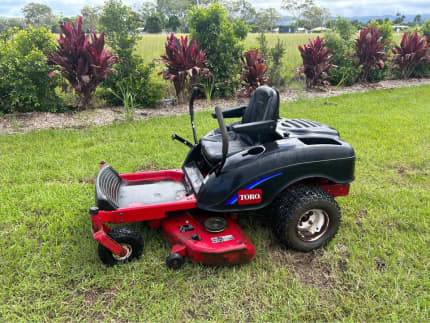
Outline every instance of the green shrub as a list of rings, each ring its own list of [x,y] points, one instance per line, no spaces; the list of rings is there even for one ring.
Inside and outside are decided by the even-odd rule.
[[[378,30],[379,35],[382,37],[381,43],[391,42],[388,46],[391,46],[393,41],[393,27],[391,22],[392,21],[388,19],[381,23],[376,22],[378,21],[372,20],[368,25],[368,27],[376,27]]]
[[[236,19],[236,20],[233,25],[233,28],[235,36],[241,40],[245,40],[247,36],[249,29],[248,25],[243,21],[240,19]]]
[[[342,39],[346,41],[350,40],[352,35],[356,31],[355,28],[347,18],[344,18],[340,16],[337,16],[335,24],[335,28],[337,33],[339,34]]]
[[[282,61],[286,51],[285,47],[285,43],[278,38],[276,43],[274,47],[269,49],[269,72],[268,70],[269,84],[272,86],[282,87],[285,86],[287,80],[285,67]]]
[[[286,70],[282,60],[284,56],[286,51],[285,47],[285,43],[278,38],[276,43],[274,47],[270,48],[268,46],[268,42],[265,34],[266,33],[262,32],[257,36],[257,40],[259,44],[259,51],[263,57],[267,66],[268,66],[267,76],[269,80],[269,84],[272,86],[281,87],[285,86],[287,79],[286,74]]]
[[[267,60],[269,56],[269,53],[268,42],[264,32],[262,32],[257,36],[257,40],[259,45],[259,50],[261,54]]]
[[[149,33],[159,33],[161,32],[163,27],[162,24],[162,20],[160,14],[156,13],[152,13],[146,20],[145,25],[145,31]]]
[[[360,75],[360,70],[355,67],[351,66],[339,66],[336,68],[332,69],[328,71],[329,80],[330,84],[337,86],[350,86],[354,85],[357,81]]]
[[[371,83],[376,83],[382,81],[386,79],[389,71],[390,71],[389,62],[387,62],[384,67],[385,68],[374,69],[369,71],[369,75],[368,76],[367,81]]]
[[[136,15],[128,6],[122,4],[122,0],[107,0],[104,5],[99,20],[99,30],[105,32],[106,43],[110,46],[117,57],[124,58],[128,58],[132,56],[134,46],[137,40],[138,28],[140,24]]]
[[[145,64],[136,58],[126,66],[124,63],[112,66],[117,70],[117,73],[110,73],[104,84],[105,91],[104,89],[102,96],[108,104],[118,106],[123,104],[122,100],[118,98],[118,97],[125,88],[133,97],[135,106],[138,108],[154,108],[158,102],[162,99],[165,93],[165,85],[156,75],[154,71],[155,67],[153,63]]]
[[[179,16],[173,15],[172,14],[169,18],[166,26],[169,31],[176,32],[181,26],[181,22],[178,17]]]
[[[18,111],[22,112],[29,111],[56,111],[61,106],[60,101],[55,92],[55,89],[58,85],[58,80],[52,79],[48,76],[50,69],[47,63],[45,53],[46,51],[55,49],[55,37],[43,27],[36,29],[29,27],[28,29],[17,31],[9,31],[7,36],[1,37],[0,48],[0,112],[7,113]]]
[[[137,38],[139,23],[136,16],[130,8],[122,4],[121,0],[108,0],[102,10],[100,20],[100,27],[105,33],[106,37],[106,41],[112,49],[114,54],[119,58],[119,62],[112,67],[118,72],[109,74],[103,85],[104,90],[102,96],[109,105],[122,105],[122,100],[118,99],[118,95],[123,89],[127,89],[134,99],[134,103],[139,107],[154,107],[156,102],[162,99],[165,92],[165,87],[161,80],[156,80],[154,76],[154,63],[144,64],[143,59],[133,53]]]
[[[422,29],[423,34],[427,37],[428,41],[430,41],[430,18],[423,24]]]
[[[411,77],[416,78],[429,78],[430,76],[430,63],[420,63],[415,69],[411,75]]]
[[[333,59],[332,64],[335,65],[335,68],[329,70],[328,73],[329,77],[329,81],[332,85],[341,86],[350,86],[356,83],[359,76],[361,72],[355,65],[353,60],[351,56],[354,50],[354,42],[349,39],[347,40],[334,33],[329,33],[324,36],[326,40],[326,46],[332,50]]]
[[[205,51],[208,59],[208,66],[214,78],[215,86],[215,96],[230,96],[235,94],[240,84],[240,77],[241,67],[240,60],[243,50],[243,45],[238,36],[242,38],[246,35],[244,32],[237,34],[239,27],[234,25],[242,22],[233,22],[229,20],[226,10],[219,3],[214,3],[207,8],[199,7],[193,7],[188,13],[188,24],[191,33],[191,37],[196,39],[201,49]]]

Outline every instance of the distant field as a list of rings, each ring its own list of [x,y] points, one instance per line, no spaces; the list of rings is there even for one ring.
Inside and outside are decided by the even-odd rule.
[[[286,53],[284,58],[284,62],[287,72],[292,74],[292,71],[299,66],[301,62],[298,46],[304,44],[310,39],[314,38],[322,34],[286,34],[268,33],[266,36],[269,46],[269,47],[273,47],[279,37],[286,45]],[[168,34],[148,34],[142,36],[138,42],[136,48],[136,52],[143,56],[147,62],[151,61],[155,58],[159,58],[164,51],[164,46]],[[245,45],[246,49],[258,47],[257,34],[250,33],[245,41]],[[395,41],[398,42],[401,38],[401,34],[394,34]]]
[[[306,43],[309,39],[317,36],[317,34],[265,34],[270,47],[273,47],[279,37],[286,45],[286,53],[284,59],[284,61],[287,71],[290,72],[298,66],[300,65],[300,55],[297,46]],[[142,35],[136,47],[136,51],[144,57],[146,61],[151,61],[155,58],[159,58],[164,51],[164,46],[167,36],[166,34],[149,34],[147,35]],[[245,47],[248,49],[258,47],[257,34],[249,34],[245,42]]]

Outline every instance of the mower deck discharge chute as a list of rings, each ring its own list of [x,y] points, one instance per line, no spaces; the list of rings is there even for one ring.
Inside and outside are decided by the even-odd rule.
[[[255,247],[236,221],[240,213],[265,212],[276,236],[282,245],[300,251],[309,251],[322,247],[332,239],[339,228],[341,215],[339,207],[333,197],[349,195],[349,185],[354,179],[355,152],[349,144],[340,139],[338,131],[315,121],[299,119],[285,119],[279,117],[279,95],[276,90],[263,86],[255,91],[248,105],[222,110],[217,107],[212,115],[218,119],[219,128],[212,131],[198,141],[194,124],[193,102],[200,91],[194,88],[190,101],[190,113],[194,144],[175,134],[171,138],[189,146],[190,150],[180,170],[172,170],[124,174],[119,174],[111,167],[102,162],[96,181],[96,207],[91,208],[93,236],[99,243],[99,257],[107,265],[127,262],[140,256],[143,250],[143,241],[139,232],[127,227],[108,228],[108,222],[118,224],[145,221],[151,228],[159,229],[172,248],[167,260],[168,268],[179,269],[187,258],[195,262],[214,265],[240,264],[252,260],[256,255]],[[243,118],[239,121],[226,126],[223,118]]]

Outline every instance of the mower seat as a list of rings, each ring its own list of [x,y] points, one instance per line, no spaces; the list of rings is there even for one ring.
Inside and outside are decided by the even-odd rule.
[[[202,153],[206,161],[213,166],[217,163],[222,160],[222,136],[219,132],[219,134],[214,134],[210,136],[206,136],[203,138],[201,140]],[[229,130],[228,134],[229,140],[229,144],[227,156],[231,155],[246,149],[252,146],[252,142],[249,142],[245,136],[241,136]]]
[[[224,118],[242,117],[242,121],[231,124],[227,127],[228,129],[229,147],[227,156],[231,155],[258,144],[262,144],[271,141],[276,140],[276,123],[279,118],[279,94],[276,90],[266,86],[262,86],[255,90],[247,106],[226,109],[222,112]],[[222,160],[222,138],[220,129],[216,129],[204,136],[200,141],[202,154],[206,161],[213,166]]]

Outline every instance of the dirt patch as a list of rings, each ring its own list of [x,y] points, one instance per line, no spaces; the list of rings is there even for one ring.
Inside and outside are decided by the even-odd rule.
[[[0,134],[13,134],[45,129],[72,128],[81,128],[91,126],[98,126],[105,125],[124,120],[124,116],[121,107],[105,107],[86,111],[78,112],[61,113],[35,112],[10,114],[0,118]],[[333,86],[322,89],[282,89],[280,94],[281,102],[295,101],[301,98],[315,98],[336,96],[347,93],[354,93],[365,92],[371,90],[375,90],[417,86],[426,84],[430,84],[430,79],[410,79],[408,80],[388,80],[372,84],[356,84],[350,87],[342,88],[333,87]],[[174,105],[172,100],[165,100],[155,109],[137,109],[135,115],[135,120],[147,119],[153,117],[160,117],[185,114],[189,111],[187,104],[180,104]],[[227,107],[247,104],[249,98],[232,98],[230,99],[218,99],[214,100],[209,104],[204,100],[198,100],[195,104],[195,111],[212,110],[214,106]]]
[[[362,225],[362,220],[368,216],[368,211],[366,210],[360,210],[358,214],[357,221],[356,220],[355,224],[361,227]]]
[[[386,263],[380,259],[378,257],[375,262],[376,262],[376,269],[379,271],[383,271],[385,268],[386,267]]]
[[[403,176],[428,176],[429,174],[426,167],[425,166],[421,167],[417,166],[406,167],[402,166],[395,166],[391,169],[394,169],[397,173],[398,175]]]
[[[331,266],[329,264],[321,262],[321,258],[325,251],[323,250],[319,250],[308,253],[295,252],[278,248],[270,250],[271,257],[274,263],[281,266],[285,266],[291,269],[295,277],[305,284],[323,290],[327,290],[333,288],[336,284],[336,280],[333,274]]]
[[[82,184],[95,184],[96,178],[94,177],[88,177],[84,178],[78,179],[78,182]]]
[[[84,290],[78,289],[74,291],[74,295],[69,298],[68,302],[73,303],[74,300],[82,297],[80,304],[80,306],[86,314],[88,318],[89,317],[98,321],[104,320],[105,316],[105,311],[94,311],[94,307],[99,303],[103,303],[105,307],[108,307],[111,302],[118,294],[118,290],[114,289],[105,289],[98,286],[93,286]]]
[[[295,277],[305,284],[324,291],[335,289],[344,288],[343,279],[343,273],[347,270],[348,266],[349,250],[347,246],[340,244],[336,244],[334,252],[335,256],[328,259],[329,255],[325,249],[321,249],[307,253],[296,252],[273,245],[269,249],[270,257],[275,265],[287,267],[291,269]]]

